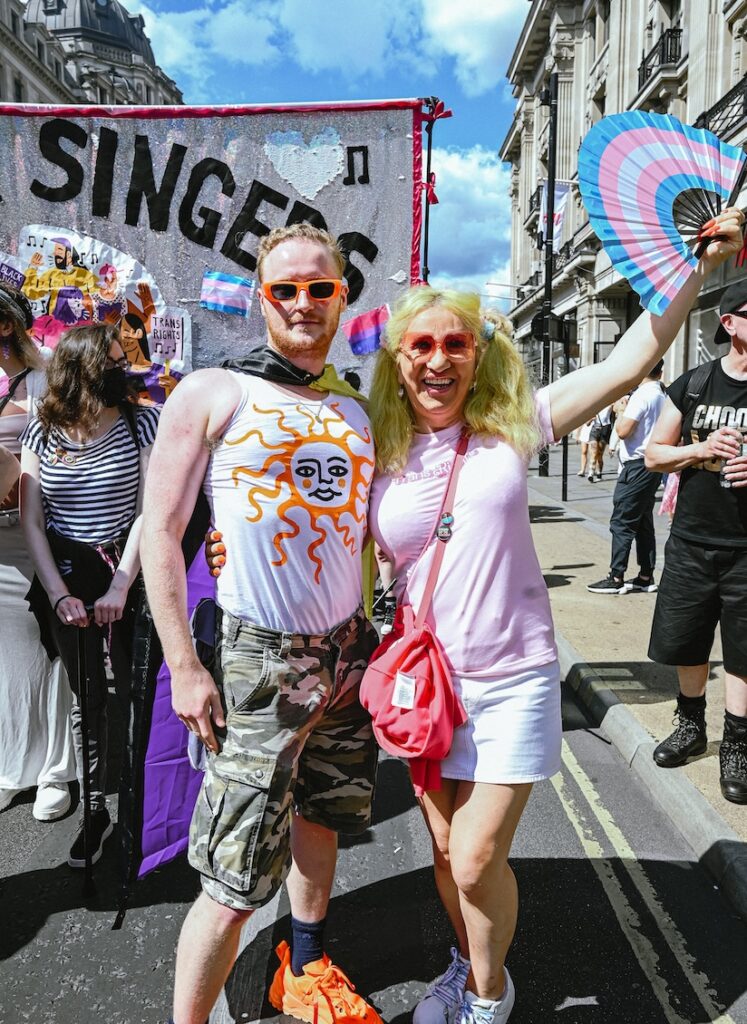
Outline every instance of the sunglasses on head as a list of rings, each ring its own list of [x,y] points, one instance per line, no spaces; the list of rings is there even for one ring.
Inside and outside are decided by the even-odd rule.
[[[452,331],[438,338],[428,334],[412,333],[406,333],[403,337],[400,346],[400,351],[414,363],[421,363],[426,362],[432,358],[438,348],[450,362],[465,361],[471,359],[475,352],[475,340],[472,332],[462,331]]]
[[[281,302],[294,301],[298,296],[299,292],[304,291],[311,300],[318,301],[329,301],[339,296],[342,285],[341,279],[318,279],[310,281],[277,281],[265,282],[261,285],[264,296],[271,301]]]

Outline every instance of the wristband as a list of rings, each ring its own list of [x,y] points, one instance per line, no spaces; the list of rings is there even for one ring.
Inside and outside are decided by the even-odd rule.
[[[53,612],[57,613],[56,612],[59,605],[62,601],[72,596],[69,594],[65,594],[58,599],[53,606]]]

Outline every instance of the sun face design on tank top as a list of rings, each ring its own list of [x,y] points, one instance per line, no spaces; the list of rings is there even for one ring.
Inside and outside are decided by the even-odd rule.
[[[251,406],[261,423],[261,417],[274,417],[273,427],[284,436],[279,443],[270,443],[261,427],[255,427],[234,437],[224,437],[224,443],[228,448],[256,440],[267,453],[261,466],[254,468],[239,464],[232,469],[231,477],[236,488],[246,484],[247,522],[256,524],[266,515],[275,516],[281,524],[271,543],[278,555],[270,564],[281,567],[287,563],[286,543],[300,535],[305,516],[314,538],[307,547],[307,554],[314,567],[314,580],[318,584],[323,567],[323,546],[332,529],[337,533],[352,556],[358,553],[355,535],[365,523],[369,491],[375,464],[370,456],[371,435],[368,426],[358,433],[341,415],[338,403],[331,403],[313,414],[303,402],[293,406],[299,418],[290,423],[284,410]]]

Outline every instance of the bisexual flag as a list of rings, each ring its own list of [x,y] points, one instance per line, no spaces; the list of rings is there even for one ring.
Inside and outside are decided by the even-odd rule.
[[[369,354],[378,351],[385,325],[390,315],[389,306],[386,304],[361,314],[349,320],[341,326],[346,336],[353,354],[358,355]]]
[[[244,278],[215,271],[206,271],[203,275],[200,302],[201,308],[248,317],[255,289],[255,282]]]

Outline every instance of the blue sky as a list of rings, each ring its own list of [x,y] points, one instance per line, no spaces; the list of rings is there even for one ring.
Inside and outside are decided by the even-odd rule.
[[[485,287],[486,280],[507,282],[510,232],[509,174],[497,156],[515,107],[504,75],[530,4],[521,0],[316,0],[124,0],[129,12],[143,14],[158,64],[178,83],[188,104],[263,103],[406,97],[438,95],[454,113],[454,118],[439,121],[434,132],[434,157],[439,205],[432,208],[430,257],[431,281],[500,294]]]

